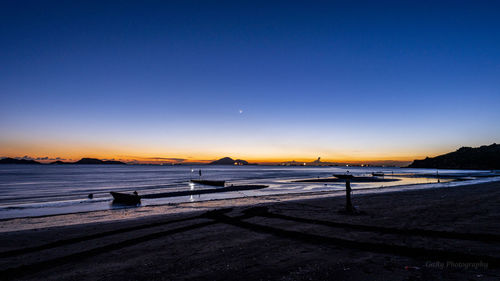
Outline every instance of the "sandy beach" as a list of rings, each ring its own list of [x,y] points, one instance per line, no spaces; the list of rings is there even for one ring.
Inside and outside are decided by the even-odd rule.
[[[190,206],[185,205],[182,212],[167,212],[163,215],[154,212],[144,217],[94,223],[91,217],[106,214],[97,212],[85,214],[89,219],[78,224],[11,231],[7,231],[8,224],[20,224],[19,220],[2,221],[4,231],[0,235],[0,277],[5,280],[279,280],[437,280],[498,280],[500,276],[500,181],[475,185],[399,192],[354,195],[354,204],[362,213],[358,215],[346,215],[339,212],[344,205],[344,197],[307,198],[299,200],[279,202],[279,196],[252,206],[243,203],[249,198],[233,199],[233,209],[216,201],[202,207],[194,203]],[[58,215],[37,219],[57,222]],[[26,223],[37,223],[32,219],[25,219]]]
[[[66,281],[219,280],[364,280],[397,281],[429,280],[500,281],[500,71],[500,1],[173,1],[2,1],[0,23],[0,280]]]

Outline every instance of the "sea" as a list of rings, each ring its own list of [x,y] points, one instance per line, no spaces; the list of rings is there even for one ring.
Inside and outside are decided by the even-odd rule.
[[[275,166],[253,165],[246,166],[188,165],[24,165],[17,165],[0,165],[0,220],[94,211],[127,207],[113,204],[110,191],[129,193],[136,191],[140,194],[146,194],[162,192],[216,188],[190,183],[190,180],[200,178],[210,180],[225,180],[227,185],[263,184],[270,186],[263,189],[155,199],[143,199],[140,206],[147,206],[246,197],[286,194],[321,193],[332,192],[342,196],[346,183],[338,182],[295,182],[295,180],[330,177],[334,174],[350,173],[356,176],[370,176],[374,172],[383,172],[386,177],[396,181],[364,183],[351,183],[354,191],[396,191],[411,187],[428,188],[451,186],[497,180],[499,175],[491,171],[416,169],[389,167],[349,167]]]

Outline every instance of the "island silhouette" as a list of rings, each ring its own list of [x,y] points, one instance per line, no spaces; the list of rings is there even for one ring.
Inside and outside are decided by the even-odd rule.
[[[214,161],[208,164],[213,165],[249,165],[249,163],[247,161],[239,159],[233,160],[233,159],[229,157],[225,157]]]
[[[496,170],[500,170],[500,144],[494,143],[490,145],[485,145],[478,147],[461,147],[456,151],[433,157],[428,157],[421,159],[414,160],[407,168],[427,168],[450,169]],[[60,160],[48,163],[43,163],[30,159],[25,159],[6,157],[0,160],[0,164],[30,164],[69,165],[73,164],[82,165],[127,165],[127,163],[114,160],[103,160],[95,158],[83,158],[75,162],[64,162]],[[241,159],[233,159],[230,157],[224,157],[207,164],[209,165],[257,165]],[[324,164],[330,162],[320,162],[319,159],[310,163],[312,164]],[[292,161],[287,163],[296,163],[301,165],[304,163]]]
[[[21,159],[17,159],[9,157],[5,157],[7,158],[0,159],[0,164],[43,164],[34,160]]]
[[[495,143],[488,146],[484,145],[476,148],[468,147],[462,147],[454,152],[449,153],[430,158],[428,157],[422,160],[414,160],[413,163],[408,166],[408,168],[429,168],[452,169],[474,169],[485,170],[500,169],[500,145]]]
[[[46,164],[53,165],[60,165],[81,164],[105,164],[122,165],[126,165],[126,163],[120,161],[110,160],[102,160],[94,158],[83,158],[75,162],[64,162],[59,160]],[[7,158],[0,159],[0,164],[45,164],[34,160],[20,159],[11,158],[9,157],[5,157]]]

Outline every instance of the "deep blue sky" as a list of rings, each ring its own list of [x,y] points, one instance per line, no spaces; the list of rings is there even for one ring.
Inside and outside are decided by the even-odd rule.
[[[261,1],[3,1],[0,8],[0,156],[51,156],[76,157],[92,154],[119,158],[155,156],[200,159],[229,155],[255,159],[313,159],[319,155],[324,159],[407,159],[454,150],[462,145],[479,145],[500,141],[500,7],[499,1]]]

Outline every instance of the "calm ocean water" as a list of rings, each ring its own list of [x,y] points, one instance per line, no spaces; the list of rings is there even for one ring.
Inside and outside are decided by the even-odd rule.
[[[272,166],[180,166],[96,165],[0,165],[0,219],[99,210],[114,208],[109,191],[129,192],[136,191],[140,194],[180,190],[184,190],[210,187],[189,184],[189,180],[198,178],[198,170],[202,169],[203,179],[211,179],[226,180],[228,184],[268,184],[269,188],[252,191],[223,193],[150,200],[143,200],[142,205],[148,205],[238,197],[290,193],[297,193],[345,189],[343,183],[295,183],[291,180],[320,177],[328,177],[335,173],[343,173],[348,170],[355,175],[368,175],[376,171],[383,171],[389,178],[393,172],[398,181],[378,183],[354,183],[352,188],[374,188],[412,184],[435,183],[437,179],[421,175],[436,173],[435,169],[374,168],[350,167],[294,167]],[[439,174],[483,173],[477,171],[439,170]],[[95,196],[92,200],[86,196],[91,193]],[[420,175],[415,177],[409,175]]]

